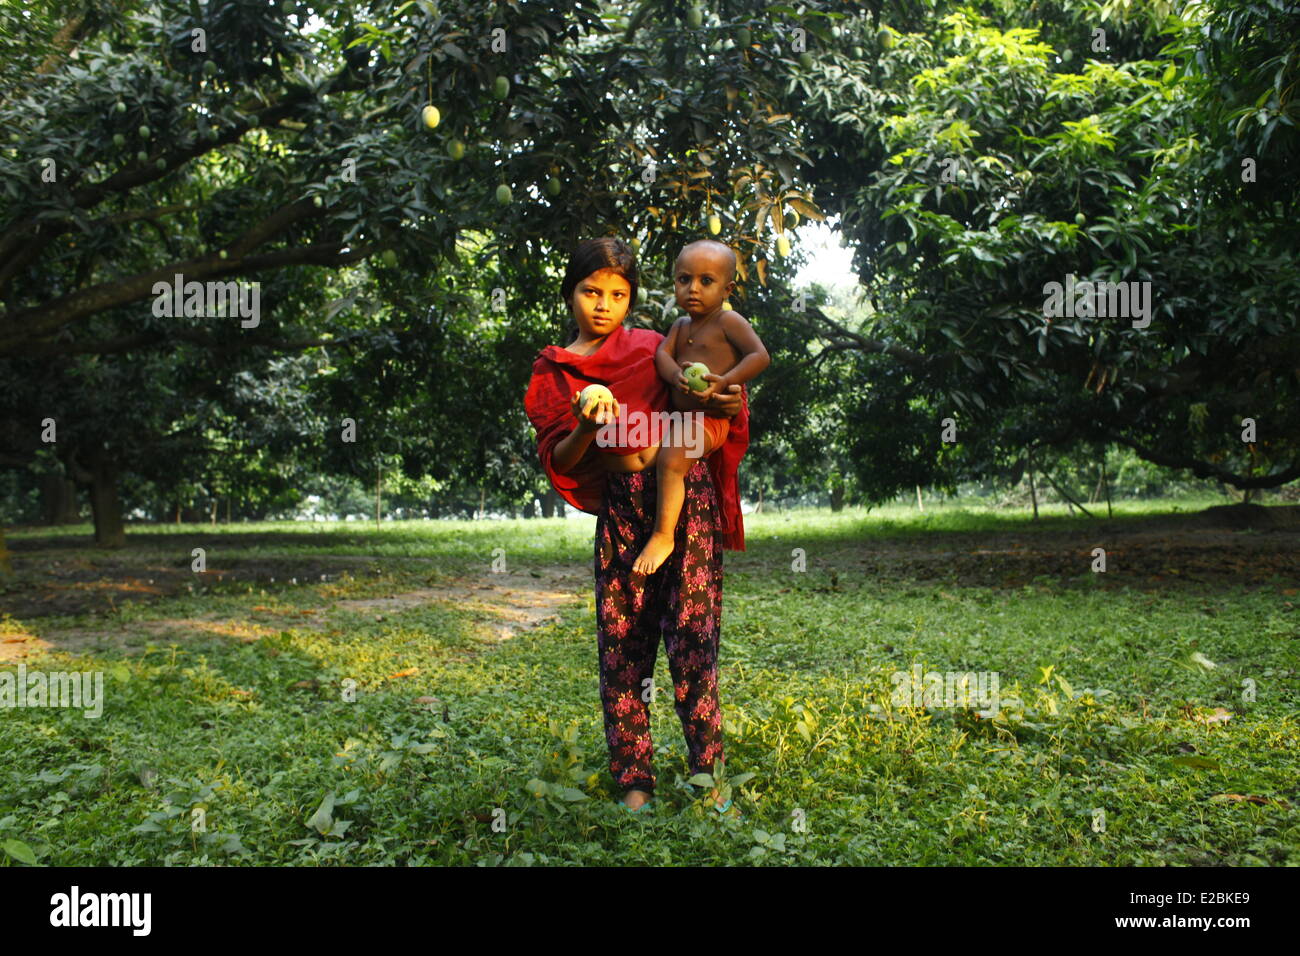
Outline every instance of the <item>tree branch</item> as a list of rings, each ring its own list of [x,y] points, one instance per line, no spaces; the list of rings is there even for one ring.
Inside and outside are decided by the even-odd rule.
[[[261,347],[284,351],[299,351],[316,347],[341,345],[364,334],[359,331],[345,333],[339,336],[298,339],[255,337],[251,334],[230,340],[221,341],[204,332],[192,329],[161,330],[84,343],[45,342],[24,348],[23,358],[43,358],[79,354],[119,354],[158,348],[167,348],[181,342],[209,349],[219,355],[241,350]]]
[[[865,352],[888,355],[913,368],[920,368],[942,359],[942,355],[927,356],[900,345],[869,337],[853,331],[837,323],[819,309],[810,310],[813,316],[830,330],[830,337],[835,347],[850,347]]]
[[[1132,439],[1119,435],[1109,436],[1111,440],[1131,448],[1146,460],[1166,467],[1191,470],[1197,477],[1217,479],[1240,489],[1278,487],[1300,477],[1300,464],[1296,464],[1282,471],[1254,477],[1241,477],[1233,472],[1208,462],[1177,454],[1167,454],[1153,450]]]
[[[178,272],[193,280],[251,274],[263,269],[296,264],[343,265],[363,259],[376,249],[372,244],[353,248],[348,252],[341,252],[349,246],[341,242],[296,247],[253,256],[231,256],[224,260],[216,253],[74,292],[44,304],[13,314],[0,328],[0,355],[15,354],[24,341],[49,335],[61,327],[104,310],[128,304],[151,296],[154,283],[172,280]],[[232,244],[231,248],[247,250],[270,239],[293,223],[324,213],[305,200],[281,208],[252,227]]]

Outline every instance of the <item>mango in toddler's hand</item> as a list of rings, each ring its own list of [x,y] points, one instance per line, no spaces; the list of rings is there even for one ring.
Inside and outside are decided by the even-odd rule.
[[[711,372],[706,364],[699,362],[688,364],[683,372],[689,386],[694,390],[699,391],[703,391],[707,389],[709,384],[703,377]]]
[[[593,399],[597,402],[604,401],[614,402],[614,397],[612,393],[606,386],[599,384],[590,384],[583,389],[579,396],[579,407],[585,409]]]

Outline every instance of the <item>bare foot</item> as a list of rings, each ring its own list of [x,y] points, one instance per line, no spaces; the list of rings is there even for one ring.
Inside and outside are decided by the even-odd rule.
[[[631,789],[625,795],[624,802],[631,810],[635,811],[648,801],[648,796],[643,790]]]
[[[634,562],[633,571],[648,574],[654,573],[674,550],[674,538],[672,534],[655,532],[650,537],[643,549]]]

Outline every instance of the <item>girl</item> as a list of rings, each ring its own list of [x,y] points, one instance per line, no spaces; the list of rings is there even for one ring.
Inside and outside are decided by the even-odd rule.
[[[537,432],[539,459],[554,487],[572,506],[597,515],[594,555],[597,638],[601,696],[611,773],[624,795],[623,806],[635,813],[653,794],[657,778],[653,769],[648,700],[661,633],[668,656],[676,709],[686,737],[690,775],[712,771],[714,760],[724,761],[717,683],[717,658],[721,613],[722,551],[739,516],[739,501],[720,503],[714,489],[723,456],[698,460],[685,477],[685,502],[675,532],[675,549],[653,575],[634,571],[633,564],[653,530],[655,518],[655,467],[658,447],[595,446],[595,432],[625,408],[628,414],[653,414],[668,408],[668,393],[652,359],[662,336],[653,330],[622,327],[639,285],[634,254],[620,239],[604,238],[582,242],[572,255],[560,290],[575,322],[568,346],[549,345],[539,353],[525,399],[525,409]],[[729,436],[742,450],[748,439],[748,413],[740,385],[709,400],[718,413],[733,418]],[[581,389],[591,383],[607,385],[616,401],[589,399],[584,408],[578,400]]]

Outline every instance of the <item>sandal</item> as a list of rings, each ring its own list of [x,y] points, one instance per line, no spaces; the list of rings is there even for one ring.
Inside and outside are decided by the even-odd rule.
[[[624,810],[630,813],[640,813],[646,809],[652,802],[652,797],[648,795],[646,799],[638,808],[634,809],[622,800],[618,801],[618,805]],[[643,793],[646,791],[638,791]]]

